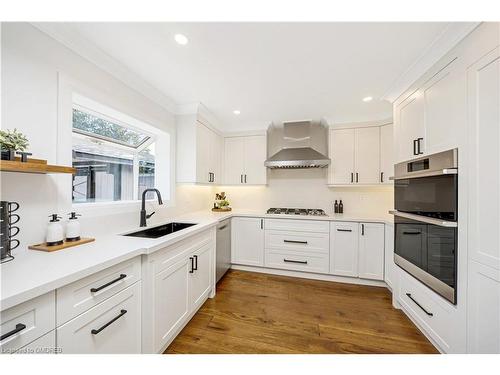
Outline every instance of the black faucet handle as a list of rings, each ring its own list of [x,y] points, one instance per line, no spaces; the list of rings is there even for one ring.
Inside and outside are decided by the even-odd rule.
[[[146,217],[148,219],[154,215],[155,213],[155,212],[154,210],[151,214],[147,214]]]

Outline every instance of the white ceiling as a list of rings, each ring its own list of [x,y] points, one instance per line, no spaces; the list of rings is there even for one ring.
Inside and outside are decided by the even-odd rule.
[[[201,102],[221,121],[221,130],[234,131],[266,128],[270,121],[326,118],[331,122],[369,121],[391,117],[391,103],[381,99],[410,67],[428,51],[429,47],[446,31],[450,24],[444,23],[76,23],[56,24],[59,31],[83,38],[95,45],[178,104]],[[186,46],[177,45],[173,37],[178,32],[190,38]],[[367,103],[361,101],[364,96],[374,96],[374,101]],[[235,109],[242,111],[238,117],[232,113]]]

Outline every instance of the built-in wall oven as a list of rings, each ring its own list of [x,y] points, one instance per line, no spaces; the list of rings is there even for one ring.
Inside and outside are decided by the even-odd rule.
[[[395,228],[394,233],[394,259],[396,264],[449,301],[456,304],[457,272],[457,236],[458,224],[457,220],[458,188],[458,149],[453,149],[395,165],[394,184],[395,210],[390,212],[394,215]]]

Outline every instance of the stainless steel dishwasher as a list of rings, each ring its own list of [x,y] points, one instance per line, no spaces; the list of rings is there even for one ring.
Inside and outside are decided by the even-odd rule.
[[[220,280],[230,267],[231,263],[231,225],[230,218],[221,222],[217,225],[216,244],[216,278],[217,282]]]

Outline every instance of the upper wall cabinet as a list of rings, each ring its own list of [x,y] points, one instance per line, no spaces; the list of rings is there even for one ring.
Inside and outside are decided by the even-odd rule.
[[[393,128],[393,124],[388,124],[380,127],[380,182],[384,184],[392,184],[392,181],[388,179],[394,175],[394,153]]]
[[[384,125],[383,130],[378,126],[365,127],[361,128],[335,129],[330,130],[330,156],[332,162],[329,168],[328,181],[328,185],[373,185],[387,182],[390,175],[392,175],[392,124]],[[389,150],[381,150],[381,144]]]
[[[457,130],[461,127],[466,115],[466,90],[465,75],[462,70],[457,68],[459,64],[459,57],[453,55],[443,64],[412,93],[405,98],[396,102],[394,107],[395,135],[395,163],[411,159],[421,155],[447,150],[458,146]]]
[[[225,173],[224,183],[234,185],[251,185],[267,184],[267,169],[264,165],[267,154],[266,135],[252,136],[230,137],[225,138],[224,157],[224,167]]]
[[[186,183],[213,184],[222,182],[222,165],[223,139],[214,129],[213,125],[199,115],[183,115],[177,117],[177,182]]]

